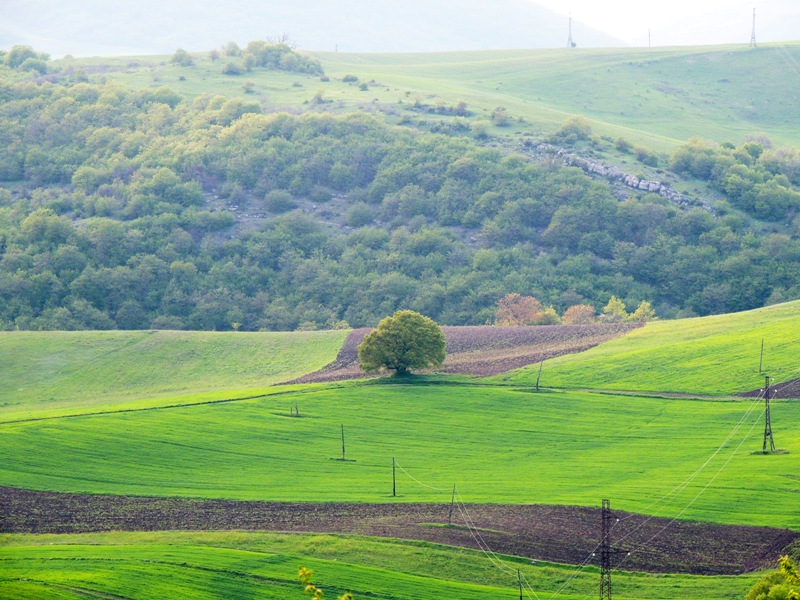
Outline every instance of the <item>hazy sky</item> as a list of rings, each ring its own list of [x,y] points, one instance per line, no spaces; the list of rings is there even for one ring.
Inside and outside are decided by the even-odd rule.
[[[795,19],[800,15],[800,1],[795,0],[556,0],[530,0],[565,15],[571,12],[574,18],[607,32],[624,41],[637,46],[647,46],[649,28],[653,45],[735,43],[748,42],[752,27],[752,9],[756,8],[756,36],[765,40],[786,40],[785,30],[773,26],[776,20],[784,20],[788,13],[794,13]],[[796,31],[793,39],[800,37],[800,31]]]

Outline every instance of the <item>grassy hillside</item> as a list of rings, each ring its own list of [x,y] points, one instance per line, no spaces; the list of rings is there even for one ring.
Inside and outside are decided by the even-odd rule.
[[[761,402],[721,402],[651,399],[579,393],[540,393],[436,379],[416,385],[369,383],[322,386],[273,396],[236,402],[4,424],[0,429],[0,485],[60,491],[244,499],[387,502],[391,500],[392,456],[411,475],[399,474],[397,501],[448,502],[454,482],[466,502],[596,505],[602,497],[613,498],[618,509],[720,522],[800,527],[800,517],[794,509],[797,481],[788,475],[800,467],[800,403],[774,403],[772,419],[776,443],[791,453],[769,457],[749,454],[760,448]],[[340,425],[344,425],[348,463],[341,460]],[[289,418],[289,407],[298,404],[302,418]],[[768,496],[771,510],[763,508]]]
[[[110,64],[121,70],[105,74],[106,78],[136,87],[167,86],[190,97],[209,92],[261,99],[274,106],[297,106],[311,100],[318,91],[335,103],[331,108],[340,109],[362,106],[402,115],[417,100],[426,104],[466,102],[477,118],[486,118],[498,106],[506,107],[513,119],[511,129],[495,128],[495,133],[552,133],[569,115],[582,114],[591,119],[596,133],[626,139],[664,153],[693,136],[738,143],[747,135],[764,132],[780,144],[800,145],[800,107],[796,85],[800,55],[800,44],[766,44],[754,50],[741,46],[629,49],[581,49],[392,54],[315,53],[332,80],[328,82],[305,76],[267,72],[249,72],[237,78],[221,74],[221,60],[213,64],[205,54],[198,53],[195,67],[183,68],[168,64],[168,57],[80,60],[80,64]],[[339,81],[348,73],[369,84],[367,90]],[[254,84],[248,97],[243,87],[245,80]]]
[[[546,386],[707,394],[718,395],[731,394],[764,387],[764,375],[770,375],[775,383],[800,377],[800,365],[797,360],[800,341],[800,302],[795,301],[746,312],[693,319],[653,322],[622,337],[582,353],[548,361],[542,375],[542,384]],[[531,367],[504,376],[499,379],[519,384],[535,382],[539,369]],[[764,342],[763,374],[758,373],[762,338]]]
[[[0,597],[29,598],[77,598],[114,593],[137,599],[173,597],[213,598],[234,597],[287,599],[307,597],[296,579],[298,564],[314,569],[314,580],[331,598],[350,590],[358,600],[368,597],[381,599],[480,598],[517,598],[516,569],[520,569],[530,586],[525,597],[547,594],[549,598],[578,599],[595,591],[598,575],[595,567],[587,567],[579,571],[574,567],[541,563],[532,566],[529,561],[505,556],[491,559],[480,552],[421,543],[323,535],[292,535],[235,532],[215,533],[179,533],[171,532],[44,536],[0,536],[0,562],[4,573],[0,586]],[[614,573],[615,594],[621,598],[697,599],[704,600],[742,597],[759,576],[715,577]]]
[[[181,402],[176,397],[202,393],[208,398],[220,396],[207,393],[224,391],[223,397],[240,395],[317,370],[334,359],[346,336],[346,331],[280,333],[237,333],[154,331],[118,332],[0,332],[0,386],[4,391],[0,400],[0,419],[19,418],[34,412],[38,415],[80,411],[137,399],[169,398],[168,402]]]

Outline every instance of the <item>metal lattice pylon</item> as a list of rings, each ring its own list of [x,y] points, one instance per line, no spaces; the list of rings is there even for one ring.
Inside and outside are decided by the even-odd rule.
[[[611,556],[612,552],[610,534],[611,536],[611,523],[613,516],[611,512],[609,499],[602,499],[602,536],[600,544],[600,558],[601,568],[600,591],[600,600],[612,600],[611,566]]]

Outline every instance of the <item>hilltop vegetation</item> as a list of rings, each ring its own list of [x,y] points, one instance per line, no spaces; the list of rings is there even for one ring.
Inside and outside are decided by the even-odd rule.
[[[628,192],[625,200],[610,185],[549,161],[538,161],[484,145],[485,130],[458,114],[464,107],[438,110],[436,133],[391,125],[377,115],[319,113],[328,108],[324,93],[308,104],[306,114],[264,113],[274,108],[256,100],[207,95],[188,101],[168,88],[129,90],[114,84],[76,81],[86,74],[58,73],[53,83],[5,79],[1,89],[0,221],[1,327],[5,329],[201,329],[284,330],[370,326],[398,308],[412,308],[446,325],[490,323],[498,299],[512,292],[533,295],[560,313],[576,303],[604,307],[613,293],[631,310],[648,299],[662,317],[744,310],[800,296],[800,251],[793,205],[784,199],[798,193],[790,179],[776,182],[786,193],[759,201],[777,212],[780,234],[756,235],[761,225],[722,202],[708,208],[679,206],[658,195]],[[598,143],[584,128],[576,144]]]

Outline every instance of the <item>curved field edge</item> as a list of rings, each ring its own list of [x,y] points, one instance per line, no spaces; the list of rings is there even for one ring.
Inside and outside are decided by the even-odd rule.
[[[129,533],[115,532],[102,534],[62,535],[0,535],[0,562],[4,574],[0,584],[0,596],[9,597],[35,597],[43,589],[55,597],[76,598],[91,594],[123,594],[128,598],[228,597],[234,592],[237,597],[288,599],[306,597],[297,580],[297,567],[301,564],[314,570],[314,580],[332,598],[349,590],[358,598],[433,598],[456,597],[465,600],[488,598],[518,598],[517,568],[535,593],[565,600],[590,595],[597,589],[597,568],[543,563],[531,564],[530,560],[504,555],[489,557],[482,552],[427,543],[351,536],[254,532],[171,532]],[[722,576],[656,575],[627,572],[614,572],[615,595],[620,598],[643,598],[713,600],[743,596],[761,575]]]
[[[800,459],[800,402],[773,402],[772,425],[776,444],[788,453],[771,456],[751,454],[761,448],[763,401],[746,399],[730,402],[650,398],[574,392],[535,392],[441,378],[409,384],[387,381],[318,385],[301,390],[240,401],[3,424],[0,428],[0,486],[78,493],[245,500],[343,502],[449,502],[454,482],[464,503],[597,505],[602,498],[611,498],[619,510],[721,523],[800,528],[800,517],[795,509]],[[392,498],[392,458],[397,460],[397,498]],[[342,425],[346,435],[346,462],[340,460]],[[299,407],[300,417],[290,417],[290,407]]]
[[[522,326],[445,326],[441,328],[446,340],[446,356],[444,364],[435,370],[440,373],[472,375],[486,377],[566,354],[577,353],[620,336],[643,325],[640,323],[597,323],[584,325]],[[298,383],[334,381],[367,377],[359,366],[358,347],[371,329],[361,328],[350,331],[335,360],[319,371],[305,375],[292,381]]]
[[[241,390],[261,389],[318,370],[335,358],[347,335],[347,331],[281,332],[236,333],[232,332],[125,331],[33,332],[0,332],[0,389],[4,389],[0,404],[0,416],[28,411],[71,411],[144,399],[169,398],[218,392],[242,396]]]
[[[429,542],[479,550],[487,545],[496,552],[541,561],[580,565],[596,548],[598,523],[602,522],[600,507],[480,504],[459,504],[452,514],[448,504],[415,503],[383,504],[353,503],[287,503],[67,494],[0,488],[0,533],[85,533],[109,531],[153,531],[170,530],[193,531],[268,531],[349,534]],[[619,520],[613,534],[630,552],[624,559],[624,570],[658,573],[680,573],[702,575],[735,575],[773,566],[777,557],[793,544],[800,544],[800,533],[784,529],[687,522],[614,511]]]
[[[579,354],[554,359],[545,363],[540,384],[548,387],[643,391],[692,394],[729,395],[763,387],[765,375],[771,375],[773,382],[785,382],[800,376],[800,301],[794,301],[745,312],[699,318],[650,322],[643,328]],[[536,381],[536,368],[527,367],[494,379],[519,385],[530,385]],[[763,362],[761,358],[762,339],[764,343]]]

